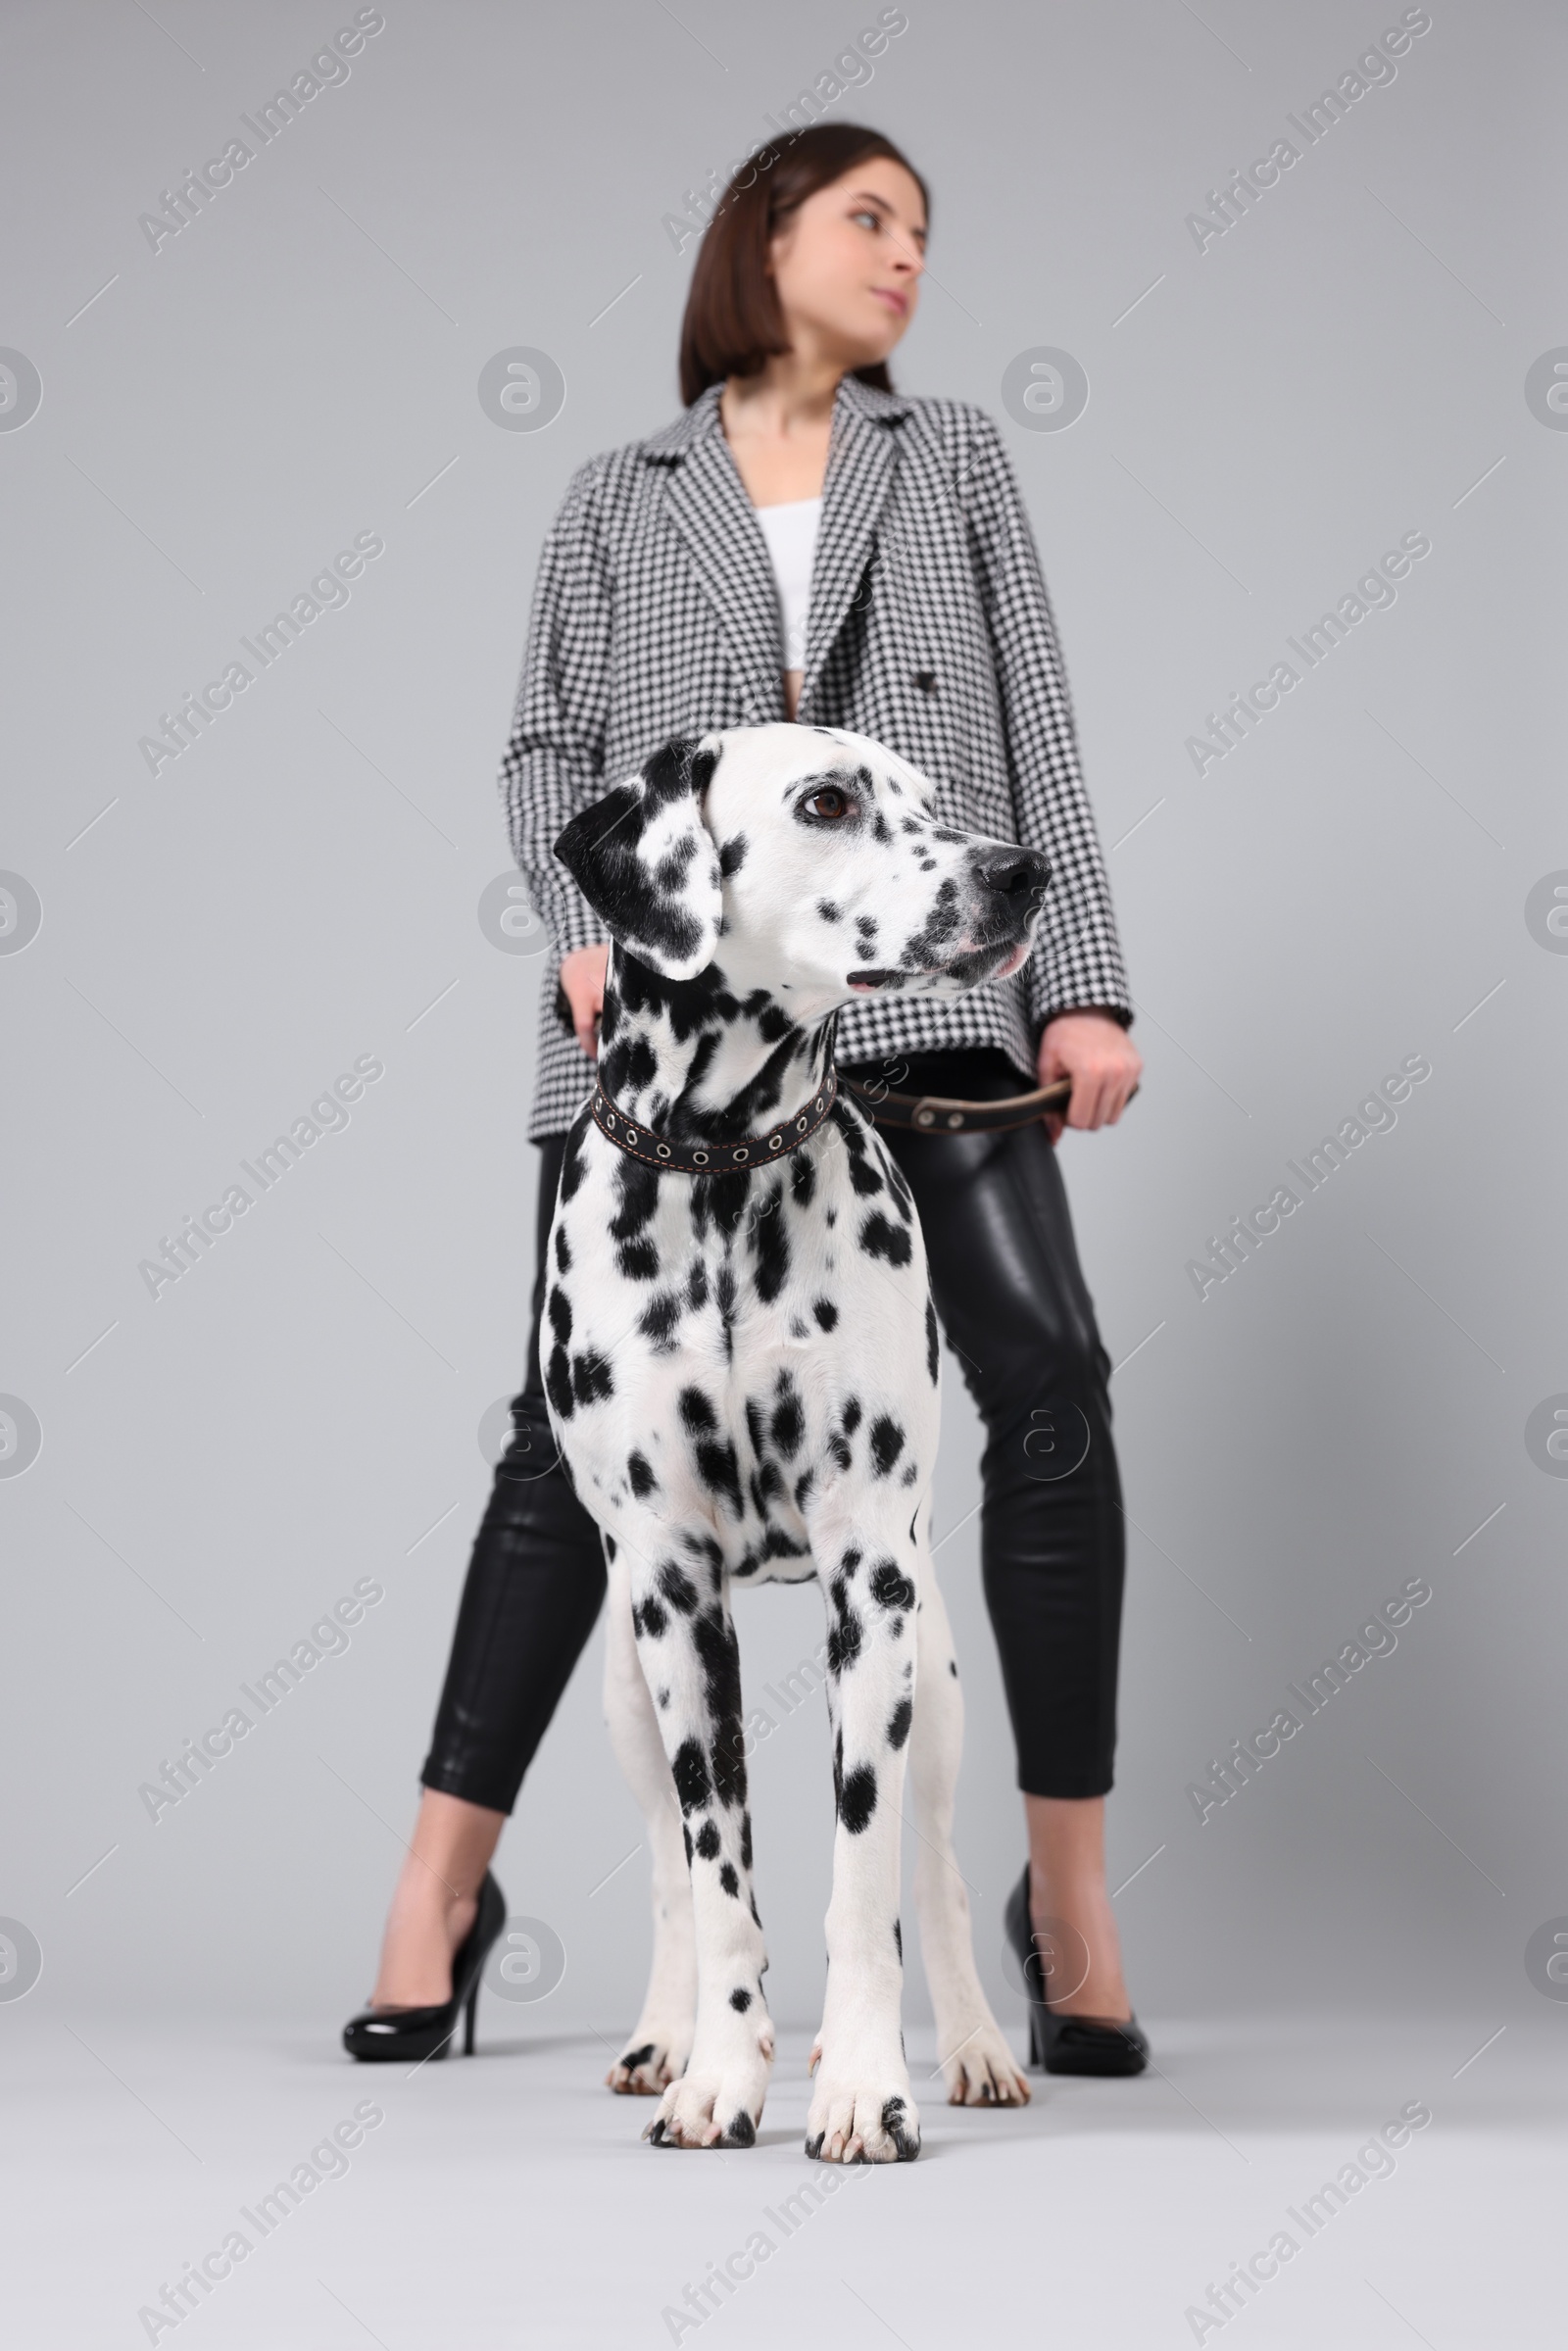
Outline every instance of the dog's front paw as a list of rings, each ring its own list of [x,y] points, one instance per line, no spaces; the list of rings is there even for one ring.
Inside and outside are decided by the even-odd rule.
[[[809,2159],[843,2163],[913,2161],[920,2152],[920,2124],[904,2068],[897,2066],[865,2069],[858,2078],[851,2072],[836,2073],[824,2067],[818,2074],[808,2119],[805,2151]]]
[[[619,2095],[659,2095],[683,2075],[688,2061],[692,2034],[690,2025],[682,2033],[641,2024],[606,2077],[606,2084]]]
[[[995,2021],[990,2018],[964,2034],[948,2050],[939,2032],[942,2073],[950,2104],[1020,2106],[1031,2101],[1031,2087],[1012,2056],[1008,2041]]]
[[[660,2109],[642,2135],[655,2144],[690,2148],[742,2148],[755,2144],[774,2053],[771,2027],[763,2027],[749,2047],[729,2052],[714,2062],[706,2062],[704,2053],[695,2049],[683,2076],[664,2090]]]

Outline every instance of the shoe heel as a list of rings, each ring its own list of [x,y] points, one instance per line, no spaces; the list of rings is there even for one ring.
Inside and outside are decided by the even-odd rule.
[[[476,1977],[466,2003],[465,2014],[465,2055],[474,2054],[475,2021],[479,1983]]]
[[[1029,2017],[1030,2069],[1044,2068],[1046,2063],[1045,2037],[1038,2009],[1031,2006]]]

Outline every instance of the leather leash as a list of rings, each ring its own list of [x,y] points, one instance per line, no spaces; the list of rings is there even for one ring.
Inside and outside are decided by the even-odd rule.
[[[1062,1078],[1046,1087],[1022,1095],[987,1102],[879,1091],[841,1074],[841,1083],[862,1102],[878,1125],[930,1134],[1004,1132],[1032,1124],[1052,1110],[1065,1110],[1071,1099],[1072,1079]],[[1140,1090],[1135,1084],[1128,1101]]]

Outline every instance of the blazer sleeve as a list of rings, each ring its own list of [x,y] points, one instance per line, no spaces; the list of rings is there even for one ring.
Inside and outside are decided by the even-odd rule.
[[[513,852],[528,885],[531,905],[553,934],[560,955],[609,939],[608,928],[554,855],[553,845],[571,816],[603,793],[604,712],[607,707],[611,625],[610,584],[593,521],[595,467],[591,462],[575,473],[542,548],[512,728],[498,779]]]
[[[990,628],[1019,840],[1049,857],[1053,874],[1035,950],[1020,975],[1032,1022],[1037,1030],[1057,1013],[1075,1007],[1103,1007],[1129,1026],[1133,1011],[1096,827],[1080,773],[1073,718],[1050,602],[1032,530],[1008,457],[993,419],[971,410],[975,433],[965,504]]]

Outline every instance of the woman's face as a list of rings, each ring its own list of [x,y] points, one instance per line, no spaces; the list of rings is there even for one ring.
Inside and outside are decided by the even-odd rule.
[[[913,318],[924,265],[925,211],[915,179],[905,167],[881,157],[868,160],[802,202],[771,244],[770,260],[787,332],[798,351],[808,342],[849,370],[886,360]]]

